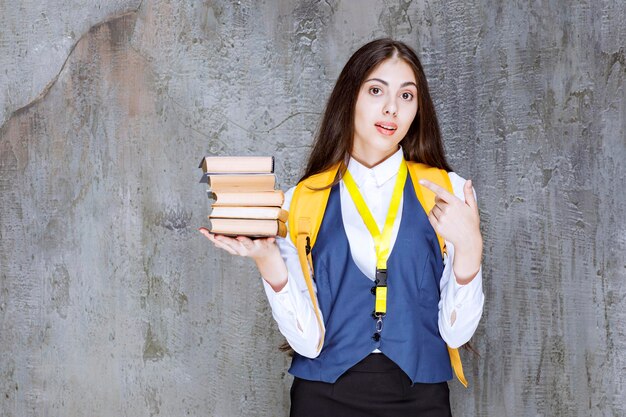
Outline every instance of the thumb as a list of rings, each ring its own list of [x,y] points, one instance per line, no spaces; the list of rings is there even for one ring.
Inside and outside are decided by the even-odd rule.
[[[472,180],[467,180],[464,185],[464,191],[465,201],[470,207],[475,208],[476,208],[476,200],[474,196],[472,184]]]

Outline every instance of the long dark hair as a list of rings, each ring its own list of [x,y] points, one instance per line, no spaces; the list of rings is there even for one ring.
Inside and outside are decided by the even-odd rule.
[[[305,172],[300,181],[321,172],[343,160],[343,171],[347,165],[353,145],[355,108],[358,94],[363,83],[371,72],[384,60],[395,57],[401,59],[411,66],[415,75],[417,86],[418,112],[407,133],[400,143],[407,161],[421,162],[434,167],[442,168],[449,172],[452,170],[446,159],[436,114],[428,88],[427,80],[417,54],[405,43],[388,38],[382,38],[370,42],[362,46],[351,56],[338,77],[334,88],[328,100],[322,121],[314,141],[313,148],[309,157]],[[341,169],[335,183],[344,175]]]

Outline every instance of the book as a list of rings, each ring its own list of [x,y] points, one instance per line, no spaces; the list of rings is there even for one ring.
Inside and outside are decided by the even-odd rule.
[[[281,190],[275,190],[273,191],[247,192],[246,191],[236,192],[231,192],[227,191],[217,192],[209,191],[208,196],[210,200],[213,200],[212,206],[218,207],[223,206],[268,206],[281,207],[284,202],[284,192]]]
[[[205,173],[274,173],[274,156],[205,156],[200,162],[199,168],[202,168]]]
[[[208,216],[211,225],[210,229],[212,233],[234,236],[242,235],[252,237],[286,236],[286,223],[288,219],[288,212],[280,208],[284,202],[284,193],[280,190],[275,190],[276,180],[274,173],[274,156],[255,157],[249,156],[206,156],[201,161],[199,166],[205,173],[200,181],[208,184],[209,188],[208,193],[209,199],[214,200],[212,206],[213,212]]]
[[[213,210],[209,216],[209,219],[220,218],[230,218],[253,219],[260,219],[279,220],[286,223],[288,218],[288,212],[279,207],[239,207],[221,206],[219,207],[214,207]]]
[[[275,174],[218,174],[216,175],[207,175],[207,182],[211,190],[212,191],[274,191],[275,183]]]
[[[275,236],[286,237],[287,231],[285,223],[279,220],[240,219],[211,218],[209,217],[211,233],[232,236],[265,237],[271,237]]]

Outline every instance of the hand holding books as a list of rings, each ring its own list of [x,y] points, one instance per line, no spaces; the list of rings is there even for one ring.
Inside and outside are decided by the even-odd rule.
[[[260,260],[272,255],[274,251],[278,251],[277,247],[274,243],[276,238],[272,237],[252,239],[245,236],[232,237],[218,234],[213,234],[206,228],[202,227],[198,230],[211,241],[217,247],[225,250],[232,255],[246,256],[256,260]]]
[[[264,280],[277,292],[284,288],[287,282],[288,275],[286,265],[281,256],[278,246],[274,243],[275,237],[261,238],[253,240],[243,236],[239,236],[235,238],[222,235],[212,235],[207,228],[199,228],[200,232],[213,242],[216,247],[223,249],[234,255],[245,256],[252,258],[255,262],[260,273]]]
[[[207,181],[210,187],[209,197],[213,200],[213,210],[209,217],[211,224],[210,229],[202,227],[198,230],[215,245],[231,254],[253,258],[265,281],[276,291],[280,291],[287,283],[287,270],[275,240],[275,236],[286,237],[287,212],[281,208],[285,196],[281,190],[274,190],[275,178],[273,171],[273,157],[205,157],[199,165],[205,173],[201,182]]]

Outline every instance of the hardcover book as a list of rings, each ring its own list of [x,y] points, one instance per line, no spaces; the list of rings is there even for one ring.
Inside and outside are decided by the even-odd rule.
[[[273,191],[249,192],[244,191],[238,192],[231,192],[227,191],[217,192],[210,191],[208,196],[210,200],[213,200],[212,206],[216,207],[221,206],[267,206],[281,207],[284,202],[284,192],[281,190],[275,190]]]
[[[223,218],[259,219],[278,220],[286,223],[288,218],[288,212],[279,207],[237,207],[221,206],[219,207],[214,207],[213,210],[209,216],[210,219]]]
[[[274,156],[206,156],[201,161],[199,167],[206,173],[274,173]]]
[[[275,183],[275,174],[215,174],[207,176],[207,182],[211,190],[215,192],[220,191],[274,191]]]
[[[279,220],[240,219],[210,218],[210,229],[211,233],[232,236],[237,236],[241,235],[251,237],[270,237],[275,236],[286,237],[287,231],[285,223]]]

